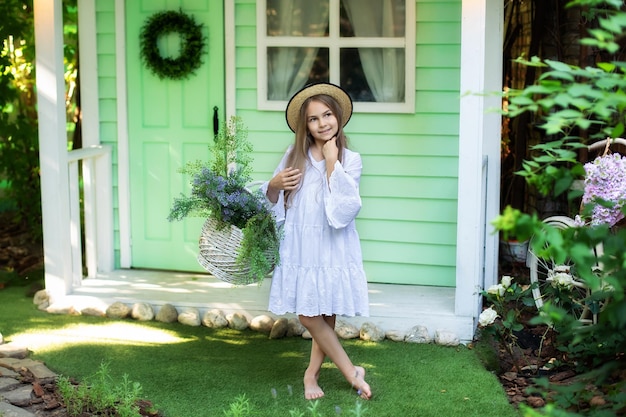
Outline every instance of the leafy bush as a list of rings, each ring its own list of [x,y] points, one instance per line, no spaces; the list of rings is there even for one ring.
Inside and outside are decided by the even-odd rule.
[[[59,376],[57,383],[64,403],[69,416],[80,416],[86,413],[105,416],[132,417],[140,417],[138,402],[142,389],[140,384],[131,382],[126,374],[122,377],[122,381],[116,381],[111,377],[108,364],[103,362],[97,372],[84,383],[74,385],[67,377]]]
[[[550,405],[541,410],[524,409],[524,414],[530,416],[613,415],[624,410],[626,383],[623,377],[626,364],[626,229],[597,223],[560,230],[542,223],[536,216],[509,210],[494,223],[500,231],[526,237],[533,235],[532,250],[541,257],[553,259],[556,264],[570,258],[575,266],[577,275],[592,292],[584,301],[601,312],[597,325],[584,326],[570,315],[563,305],[547,302],[531,323],[552,326],[557,332],[558,347],[563,353],[561,362],[555,362],[553,366],[566,366],[578,371],[579,386],[562,387],[539,379]],[[573,181],[585,175],[584,166],[578,161],[578,151],[592,142],[609,137],[615,138],[624,135],[626,120],[626,61],[597,62],[595,66],[583,68],[556,61],[535,58],[529,60],[519,59],[518,63],[543,67],[544,72],[536,84],[510,93],[507,116],[513,117],[527,111],[540,115],[541,127],[550,139],[532,149],[533,155],[524,165],[520,174],[543,195],[557,196],[566,193],[571,202],[582,196],[582,192],[570,190]],[[575,0],[567,7],[584,6],[587,18],[597,18],[598,27],[590,31],[589,37],[582,40],[584,44],[611,54],[619,50],[621,40],[626,32],[626,13],[621,0]],[[595,206],[619,211],[621,204],[608,202],[602,198],[587,199],[583,215],[591,216]],[[604,396],[596,401],[587,393],[590,383]],[[591,249],[602,246],[603,252],[595,253]],[[613,213],[618,220],[624,213],[623,207],[620,213]]]
[[[486,334],[490,334],[508,354],[514,367],[519,370],[522,365],[528,366],[529,363],[520,364],[516,353],[519,349],[517,335],[523,328],[522,312],[535,305],[530,286],[518,284],[512,276],[503,276],[500,283],[492,286],[481,292],[489,306],[479,315],[479,326]]]
[[[5,19],[7,24],[0,25],[0,39],[2,43],[0,54],[0,179],[8,179],[6,197],[15,203],[15,222],[26,224],[36,238],[41,238],[41,213],[37,116],[35,94],[33,12],[31,3],[15,0],[10,0],[0,5],[0,14],[10,17]]]

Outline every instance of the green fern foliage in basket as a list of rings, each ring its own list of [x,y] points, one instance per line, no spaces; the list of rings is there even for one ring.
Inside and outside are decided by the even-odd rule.
[[[189,196],[182,195],[175,199],[168,218],[169,221],[180,220],[189,216],[199,216],[215,220],[219,231],[232,226],[241,230],[243,237],[241,242],[237,242],[236,255],[237,273],[219,271],[217,265],[208,261],[210,267],[204,267],[221,279],[237,284],[247,284],[261,281],[270,273],[278,259],[278,247],[279,239],[274,218],[268,206],[264,195],[258,190],[248,189],[251,179],[252,146],[247,138],[247,130],[240,117],[233,117],[222,125],[214,142],[209,146],[212,156],[209,164],[198,161],[188,163],[179,172],[190,176],[191,192]],[[223,264],[223,257],[218,263]],[[227,245],[222,245],[226,251]]]

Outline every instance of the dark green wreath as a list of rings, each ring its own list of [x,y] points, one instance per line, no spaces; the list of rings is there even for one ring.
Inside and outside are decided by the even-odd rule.
[[[202,24],[197,24],[193,17],[186,14],[181,11],[165,11],[156,13],[149,17],[143,27],[140,34],[141,56],[150,70],[160,78],[181,79],[187,78],[197,70],[203,63],[201,58],[204,53],[205,39],[202,34]],[[177,33],[181,36],[183,45],[180,55],[176,58],[162,57],[157,44],[158,38],[169,33]]]

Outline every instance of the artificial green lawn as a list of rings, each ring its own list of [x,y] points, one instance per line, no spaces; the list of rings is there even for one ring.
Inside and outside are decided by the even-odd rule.
[[[117,379],[126,373],[131,381],[140,383],[143,389],[141,397],[150,400],[166,417],[205,417],[222,416],[239,395],[245,394],[252,406],[254,416],[290,416],[290,410],[296,409],[308,415],[309,402],[303,399],[302,376],[307,363],[311,341],[296,337],[270,341],[266,335],[253,332],[169,324],[79,316],[53,315],[37,310],[23,287],[10,286],[0,292],[0,331],[6,341],[25,345],[33,351],[31,358],[44,361],[49,368],[59,374],[80,379],[94,375],[103,361],[109,364],[111,375]],[[365,367],[374,398],[364,404],[367,409],[366,416],[499,417],[520,416],[509,403],[497,378],[483,367],[475,352],[463,346],[453,347],[411,344],[387,341],[377,343],[352,340],[342,342],[354,362]],[[327,395],[319,403],[318,413],[323,416],[335,416],[339,407],[342,415],[350,415],[359,399],[334,366],[326,362],[319,382]]]

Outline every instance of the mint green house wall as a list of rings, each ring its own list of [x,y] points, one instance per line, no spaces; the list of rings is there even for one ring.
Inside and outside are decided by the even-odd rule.
[[[459,113],[461,1],[416,1],[416,114],[391,114],[355,113],[346,129],[353,149],[362,154],[363,162],[361,188],[363,207],[357,220],[357,227],[361,237],[365,269],[370,282],[444,286],[455,286]],[[254,145],[257,180],[270,178],[285,149],[294,140],[281,112],[257,111],[256,60],[256,2],[252,0],[236,0],[235,7],[236,114],[242,117],[249,130],[249,137]]]
[[[416,5],[416,95],[415,114],[355,113],[347,129],[352,149],[362,154],[363,162],[361,189],[363,208],[356,222],[361,238],[365,269],[370,282],[454,287],[456,278],[456,249],[459,135],[461,0],[417,0]],[[226,97],[234,102],[235,114],[243,118],[255,150],[255,179],[268,179],[293,138],[284,120],[283,112],[257,110],[256,43],[256,0],[235,0],[235,51],[225,51],[235,55],[235,97]],[[96,19],[100,142],[112,146],[115,243],[115,268],[124,267],[120,252],[120,230],[118,165],[119,139],[116,43],[116,0],[97,0],[96,5]]]

